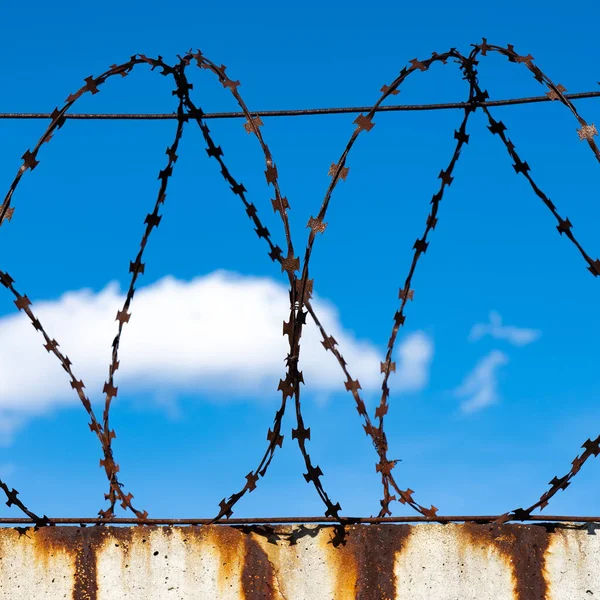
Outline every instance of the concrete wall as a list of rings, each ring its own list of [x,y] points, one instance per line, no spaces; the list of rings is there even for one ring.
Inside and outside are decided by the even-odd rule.
[[[441,525],[424,523],[416,525],[363,525],[348,527],[344,545],[333,546],[336,530],[330,526],[256,527],[239,528],[221,525],[209,527],[49,527],[22,535],[14,529],[0,529],[0,600],[72,599],[77,600],[151,600],[156,599],[189,600],[373,600],[502,600],[507,599],[600,600],[600,526],[488,525]]]

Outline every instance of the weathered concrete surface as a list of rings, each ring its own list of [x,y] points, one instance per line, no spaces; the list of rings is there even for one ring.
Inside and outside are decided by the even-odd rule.
[[[156,599],[191,600],[421,600],[587,600],[600,599],[600,526],[488,525],[422,525],[360,525],[347,528],[344,545],[332,545],[337,529],[327,526],[275,527],[92,527],[51,527],[21,535],[15,529],[0,529],[0,600],[72,599],[77,600],[152,600]]]

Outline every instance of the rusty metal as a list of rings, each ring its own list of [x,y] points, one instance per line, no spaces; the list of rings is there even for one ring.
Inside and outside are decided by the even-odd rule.
[[[159,207],[165,202],[168,186],[177,158],[177,151],[186,123],[196,121],[204,139],[208,156],[216,160],[224,179],[234,194],[240,198],[258,236],[267,243],[271,260],[278,263],[289,280],[290,311],[288,321],[283,323],[283,335],[288,337],[286,371],[277,388],[282,394],[281,404],[267,433],[267,447],[256,467],[246,475],[246,482],[239,490],[221,501],[217,515],[213,519],[190,522],[213,524],[225,517],[231,522],[232,509],[245,494],[253,491],[265,475],[277,449],[283,444],[282,421],[289,398],[294,400],[296,427],[292,430],[306,467],[305,480],[312,484],[325,506],[325,521],[348,525],[359,521],[341,515],[341,505],[330,498],[321,481],[323,474],[309,453],[310,430],[302,415],[300,387],[305,380],[299,368],[301,335],[309,314],[323,335],[323,347],[334,354],[346,379],[344,388],[352,394],[366,434],[370,437],[378,456],[376,470],[381,476],[383,495],[378,520],[360,520],[375,523],[392,514],[390,506],[394,499],[410,506],[421,515],[414,520],[447,522],[464,518],[438,516],[436,506],[427,508],[414,500],[414,490],[400,488],[392,473],[398,461],[387,459],[388,443],[384,427],[385,416],[389,408],[389,378],[396,369],[392,357],[399,330],[404,325],[406,304],[414,299],[412,280],[419,260],[428,248],[430,235],[438,221],[439,204],[447,187],[452,184],[454,168],[469,138],[467,127],[470,116],[481,109],[488,119],[490,132],[500,138],[514,163],[515,172],[525,176],[533,190],[558,221],[557,230],[576,246],[594,276],[600,275],[600,260],[591,258],[573,235],[571,222],[561,217],[552,203],[531,177],[529,165],[519,157],[512,142],[507,138],[505,125],[492,117],[489,106],[557,100],[571,111],[579,125],[578,138],[586,143],[600,162],[600,152],[593,138],[597,136],[596,126],[582,119],[571,100],[591,95],[568,94],[562,85],[553,83],[533,62],[531,55],[521,56],[512,48],[489,45],[485,39],[466,56],[454,49],[423,60],[413,59],[392,83],[382,87],[380,99],[372,106],[362,109],[354,122],[355,128],[340,157],[329,166],[330,183],[319,211],[308,220],[308,239],[302,260],[295,252],[287,212],[291,204],[279,187],[277,166],[260,130],[263,124],[260,116],[281,116],[285,114],[329,114],[333,112],[353,112],[357,109],[311,109],[307,111],[271,111],[267,113],[250,112],[238,90],[240,82],[229,77],[224,66],[218,66],[199,51],[185,54],[174,67],[161,59],[137,54],[121,65],[115,65],[99,76],[86,78],[84,86],[68,97],[63,107],[50,114],[52,121],[34,148],[25,152],[23,161],[0,208],[0,225],[13,217],[12,198],[24,173],[37,167],[39,150],[65,123],[68,111],[84,93],[96,94],[108,79],[117,75],[126,76],[138,65],[145,64],[162,75],[173,78],[178,105],[176,115],[150,115],[151,118],[176,118],[177,126],[173,142],[167,149],[167,164],[159,174],[160,184],[153,211],[147,215],[139,252],[130,265],[131,280],[123,308],[117,312],[118,330],[112,344],[112,355],[108,378],[103,389],[105,400],[102,421],[97,418],[84,391],[85,384],[74,375],[69,358],[60,352],[58,342],[49,336],[30,308],[31,300],[17,291],[10,275],[0,270],[0,282],[14,295],[17,308],[24,312],[45,340],[45,348],[59,359],[91,420],[90,427],[100,441],[103,457],[100,462],[109,481],[108,508],[99,512],[98,523],[119,523],[114,517],[116,501],[136,515],[138,524],[150,524],[147,512],[136,509],[131,503],[133,494],[124,492],[112,451],[112,440],[115,436],[109,425],[110,408],[118,390],[114,376],[119,367],[118,351],[124,325],[129,321],[137,278],[144,273],[143,254],[151,232],[160,222]],[[399,295],[400,305],[394,316],[385,359],[381,363],[382,382],[380,402],[374,414],[375,426],[368,414],[360,394],[360,382],[352,377],[335,339],[325,331],[311,303],[314,280],[309,278],[309,267],[316,238],[326,232],[326,217],[333,193],[340,180],[346,181],[350,173],[347,160],[359,135],[372,130],[376,113],[385,110],[428,110],[434,108],[461,108],[464,114],[458,129],[454,131],[455,147],[447,166],[439,173],[440,184],[432,199],[423,234],[415,243],[412,263]],[[272,209],[279,214],[286,242],[285,251],[273,242],[271,234],[259,219],[257,206],[247,200],[247,190],[231,173],[224,162],[222,148],[215,143],[205,122],[207,118],[238,117],[244,115],[246,132],[256,136],[265,159],[265,179],[273,189]],[[403,82],[416,72],[426,72],[433,63],[456,63],[469,87],[468,99],[465,103],[414,107],[383,107],[382,102],[392,95],[397,95]],[[492,52],[504,55],[510,62],[525,65],[537,81],[549,88],[545,97],[492,101],[479,84],[477,69],[478,58]],[[232,95],[241,109],[241,113],[205,113],[193,102],[186,69],[193,64],[212,73]],[[573,461],[571,470],[561,478],[555,477],[540,500],[526,509],[517,509],[492,518],[498,524],[513,520],[532,520],[535,508],[543,509],[558,491],[566,488],[588,458],[600,454],[600,437],[584,442],[584,452]],[[51,524],[51,520],[31,512],[18,498],[18,492],[0,481],[10,505],[17,505],[39,528]],[[468,517],[476,522],[489,517]]]
[[[459,109],[463,110],[470,105],[476,107],[497,107],[546,102],[556,99],[547,95],[541,96],[527,97],[490,101],[470,104],[463,102],[426,104],[420,105],[401,105],[379,106],[375,112],[393,112]],[[345,107],[252,111],[252,117],[276,117],[309,116],[340,114],[356,114],[372,110],[371,105],[361,107]],[[73,113],[65,115],[65,119],[82,120],[165,120],[178,118],[176,113]],[[51,119],[51,113],[6,113],[0,113],[0,119],[10,120],[15,119]],[[203,113],[203,120],[216,119],[246,118],[245,112],[225,112]],[[600,92],[594,92],[590,91],[563,95],[570,100],[588,99],[600,97]]]
[[[215,521],[209,518],[157,518],[135,519],[116,517],[110,520],[109,525],[257,525],[298,524],[335,524],[339,522],[333,517],[315,516],[301,517],[279,517],[233,518]],[[469,515],[465,516],[439,515],[432,517],[425,517],[421,515],[414,516],[368,517],[345,517],[350,524],[390,524],[413,523],[496,523],[501,515]],[[600,517],[588,516],[531,515],[525,519],[517,520],[521,522],[567,523],[580,523],[587,524],[600,523]],[[56,518],[47,518],[47,524],[51,526],[72,524],[89,525],[106,525],[107,521],[101,517],[93,518],[60,517]],[[0,518],[0,525],[27,524],[35,524],[35,520],[31,518]]]

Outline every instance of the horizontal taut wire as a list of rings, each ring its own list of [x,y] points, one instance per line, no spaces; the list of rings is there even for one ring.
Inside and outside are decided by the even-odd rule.
[[[548,102],[553,100],[548,95],[481,102],[464,102],[412,105],[402,105],[378,106],[375,112],[423,111],[452,109],[464,109],[471,105],[475,107],[491,107]],[[251,115],[257,117],[281,117],[341,114],[352,114],[371,111],[372,106],[363,106],[361,107],[326,108],[261,111],[250,111]],[[64,119],[93,120],[158,120],[177,119],[177,113],[78,113],[70,114],[66,113]],[[0,119],[51,119],[51,113],[0,113]],[[246,118],[245,112],[229,112],[203,113],[203,119],[215,119]],[[600,97],[600,92],[581,92],[583,93],[565,94],[565,98],[572,100]]]
[[[75,517],[59,518],[49,518],[50,525],[134,525],[196,525],[217,524],[234,526],[239,525],[273,525],[296,524],[338,524],[339,520],[333,517],[312,516],[308,517],[270,517],[248,518],[232,518],[222,521],[215,521],[209,518],[159,518],[142,520],[129,518],[114,518],[109,521],[99,518],[79,518]],[[497,520],[499,516],[480,515],[476,516],[438,516],[430,518],[419,516],[374,517],[360,518],[344,517],[350,524],[390,524],[431,522],[432,523],[449,523],[462,522],[489,523]],[[555,516],[531,515],[524,521],[555,523],[600,523],[600,517],[589,516]],[[33,524],[35,520],[26,518],[0,518],[0,525],[19,524]]]

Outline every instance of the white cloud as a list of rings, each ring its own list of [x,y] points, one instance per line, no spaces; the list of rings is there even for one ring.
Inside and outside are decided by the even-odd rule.
[[[429,373],[434,351],[434,347],[431,338],[422,332],[416,332],[406,338],[398,348],[397,354],[399,361],[397,368],[397,375],[391,382],[395,390],[399,389],[409,391],[417,391],[426,387],[429,381]]]
[[[474,368],[464,379],[460,386],[453,391],[456,397],[465,399],[461,402],[461,410],[466,413],[471,413],[482,409],[498,402],[497,381],[497,372],[499,368],[509,362],[507,355],[500,351],[494,350],[479,361]]]
[[[289,298],[286,287],[270,279],[244,276],[222,271],[186,282],[168,276],[152,285],[136,290],[130,322],[125,325],[120,350],[120,366],[115,379],[121,395],[126,391],[147,392],[176,419],[178,414],[175,398],[178,392],[211,392],[219,397],[265,399],[280,397],[276,390],[279,379],[284,377],[287,339],[282,336],[282,322],[287,319]],[[31,416],[62,406],[75,406],[79,401],[56,357],[43,349],[43,339],[23,313],[0,318],[0,438],[4,437]],[[69,356],[74,374],[85,383],[88,396],[93,404],[103,400],[101,391],[108,374],[112,341],[117,331],[116,314],[125,299],[113,281],[97,294],[88,289],[64,293],[58,300],[33,302],[32,309],[51,338],[56,338],[63,353]],[[332,304],[316,297],[313,304],[326,330],[336,339],[353,375],[367,392],[377,390],[381,385],[380,364],[383,355],[372,343],[359,340],[340,323],[338,311]],[[332,392],[344,390],[344,377],[333,355],[323,349],[319,332],[308,316],[303,335],[301,363],[307,390],[325,396]],[[425,333],[417,332],[407,336],[398,348],[398,372],[393,379],[394,391],[417,391],[427,385],[434,344]]]
[[[491,311],[489,316],[490,322],[486,324],[479,323],[474,325],[471,330],[469,337],[469,341],[477,341],[486,335],[490,335],[494,338],[504,340],[516,346],[523,346],[531,343],[537,340],[541,335],[541,331],[533,329],[519,328],[515,326],[503,325],[501,317],[496,311]]]

